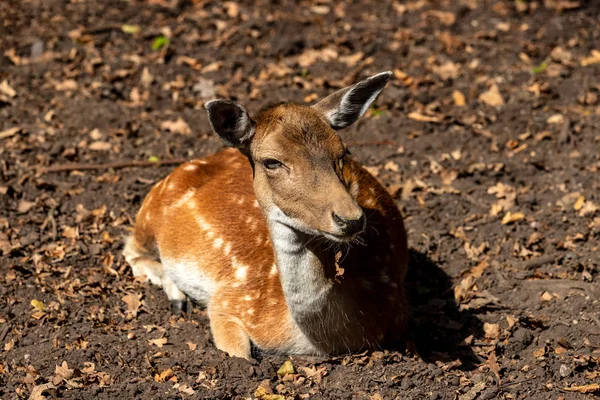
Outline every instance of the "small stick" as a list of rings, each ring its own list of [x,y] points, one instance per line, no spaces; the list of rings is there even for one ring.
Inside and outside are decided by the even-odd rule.
[[[347,145],[351,147],[355,147],[374,146],[397,145],[399,144],[395,141],[391,140],[382,140],[380,141],[358,141],[348,142]]]
[[[170,160],[155,161],[126,161],[110,163],[94,164],[85,164],[81,163],[57,165],[47,167],[43,167],[38,170],[40,174],[79,170],[94,170],[115,169],[119,169],[133,167],[149,167],[158,166],[179,165],[189,160],[187,159],[168,159]]]
[[[540,267],[546,264],[556,261],[559,257],[555,255],[545,255],[522,262],[516,265],[520,269],[529,270]]]
[[[89,164],[77,163],[71,164],[55,165],[38,169],[38,173],[43,174],[78,170],[93,170],[116,169],[135,167],[145,167],[179,165],[189,160],[187,159],[171,159],[154,162],[152,161],[126,161],[110,163],[94,164]],[[392,140],[382,140],[380,141],[363,141],[349,142],[348,145],[352,147],[374,146],[397,145],[398,143]]]

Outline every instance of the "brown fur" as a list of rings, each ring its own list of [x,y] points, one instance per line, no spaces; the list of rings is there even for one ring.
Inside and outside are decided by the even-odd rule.
[[[316,353],[344,353],[378,345],[393,330],[400,331],[406,322],[407,308],[402,286],[406,270],[408,257],[405,232],[401,216],[388,192],[355,160],[345,152],[345,145],[318,110],[304,106],[284,104],[263,112],[256,117],[256,132],[246,156],[237,150],[229,149],[212,156],[183,164],[153,187],[138,213],[134,234],[125,251],[128,260],[142,268],[161,269],[157,260],[183,260],[201,271],[203,277],[215,283],[216,289],[207,305],[216,346],[234,355],[250,357],[250,340],[262,349],[299,353],[299,337],[311,342]],[[315,239],[307,239],[306,246],[316,257],[324,279],[331,287],[330,303],[316,314],[293,318],[284,294],[268,226],[262,211],[274,206],[305,225],[308,235],[315,234]],[[364,211],[367,218],[367,228],[352,245],[325,240],[319,233],[337,234],[331,218],[332,211],[347,218],[357,218]],[[287,166],[271,172],[261,164],[265,158],[276,158]]]

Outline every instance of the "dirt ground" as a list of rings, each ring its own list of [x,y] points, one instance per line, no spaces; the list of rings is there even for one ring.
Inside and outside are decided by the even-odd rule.
[[[4,399],[170,398],[349,399],[585,399],[600,396],[600,252],[600,6],[592,1],[565,0],[525,1],[412,1],[392,3],[371,1],[269,2],[170,1],[12,0],[0,2],[0,333],[0,397]],[[328,359],[259,354],[255,363],[228,357],[213,346],[205,311],[197,307],[187,318],[174,317],[162,290],[134,280],[121,255],[122,242],[147,191],[181,160],[208,155],[223,147],[210,131],[202,104],[213,97],[235,98],[253,112],[270,103],[282,101],[311,102],[340,87],[383,70],[393,70],[395,77],[361,122],[342,133],[354,152],[389,189],[405,216],[412,256],[407,287],[412,302],[412,319],[406,341],[394,348]],[[153,165],[123,168],[72,169],[61,172],[44,171],[44,167],[74,163],[97,164],[135,161]],[[293,364],[294,373],[277,373],[287,359]]]

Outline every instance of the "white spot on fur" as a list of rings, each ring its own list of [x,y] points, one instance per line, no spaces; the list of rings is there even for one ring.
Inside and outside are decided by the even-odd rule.
[[[220,238],[215,239],[213,243],[213,248],[218,249],[222,247],[223,243],[223,239],[219,237]]]
[[[247,311],[247,314],[252,315],[254,314],[254,309],[250,308],[252,309],[248,309]]]
[[[196,191],[192,189],[185,192],[174,204],[173,202],[173,207],[178,208],[184,205],[189,202],[190,199],[194,196],[195,192]]]
[[[199,216],[196,216],[195,219],[198,224],[203,231],[210,231],[212,228],[212,226],[208,223],[206,221],[203,217]]]
[[[196,160],[195,163],[202,165],[207,164],[207,162],[203,160]]]
[[[230,243],[225,244],[224,253],[227,257],[231,252],[231,247],[232,247]]]
[[[245,295],[243,299],[246,301],[250,301],[252,300],[251,296],[247,295]]]
[[[235,278],[240,281],[245,279],[247,275],[248,266],[241,263],[234,257],[232,259],[232,266],[235,272],[234,273]]]
[[[253,204],[253,205],[255,208],[259,208],[259,204],[257,200],[255,200]]]
[[[275,276],[277,273],[277,268],[276,264],[273,264],[270,270],[269,275],[270,276]]]
[[[190,164],[183,167],[184,171],[186,171],[193,172],[197,170],[198,166],[194,164]]]

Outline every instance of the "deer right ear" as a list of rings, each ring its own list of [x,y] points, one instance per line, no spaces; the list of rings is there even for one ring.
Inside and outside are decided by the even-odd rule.
[[[245,109],[237,103],[229,100],[214,100],[204,103],[208,113],[209,122],[213,130],[227,146],[238,148],[244,148],[248,146],[255,132],[255,123],[251,119]]]

